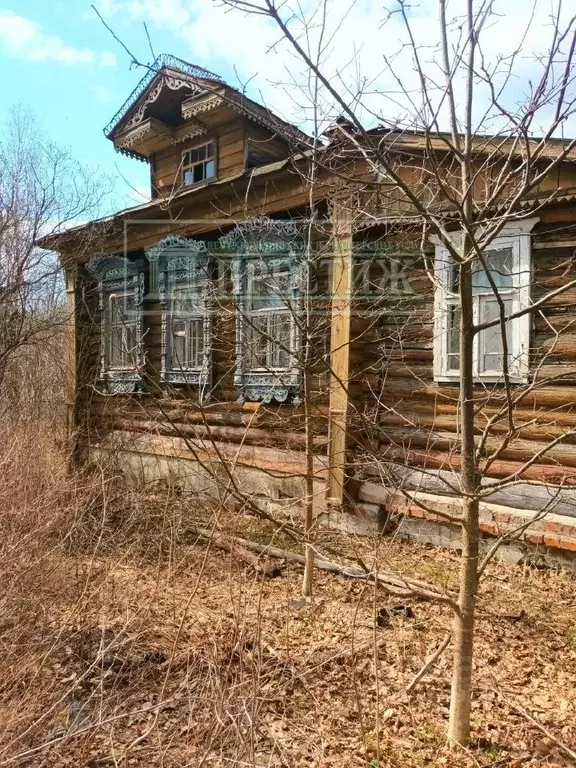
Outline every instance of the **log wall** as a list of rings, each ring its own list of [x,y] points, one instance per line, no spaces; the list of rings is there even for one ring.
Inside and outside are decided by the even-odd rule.
[[[422,265],[408,261],[405,273],[407,290],[402,294],[390,292],[387,296],[375,295],[372,302],[364,301],[357,304],[354,381],[361,395],[356,398],[356,428],[359,435],[352,472],[358,477],[379,477],[382,482],[387,482],[389,468],[397,464],[426,470],[440,477],[444,471],[460,469],[460,447],[457,423],[459,389],[456,385],[435,382],[433,376],[433,333],[434,289]],[[576,291],[571,289],[547,301],[532,319],[529,385],[514,385],[513,430],[511,434],[506,412],[489,430],[481,465],[488,478],[514,477],[524,481],[576,485]],[[536,301],[576,278],[576,248],[570,241],[575,231],[575,211],[566,208],[562,227],[544,220],[533,231],[533,260],[532,299]],[[479,384],[475,387],[477,435],[479,439],[489,421],[504,404],[504,387],[492,384]],[[414,475],[405,487],[419,487]],[[444,493],[450,493],[448,485],[444,482]]]

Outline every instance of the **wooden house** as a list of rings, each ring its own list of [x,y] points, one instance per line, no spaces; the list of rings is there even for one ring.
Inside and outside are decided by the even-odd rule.
[[[166,55],[158,59],[104,132],[118,151],[150,165],[151,201],[48,239],[41,244],[59,252],[65,271],[71,312],[69,414],[79,459],[113,456],[116,466],[150,481],[165,478],[226,501],[248,494],[255,504],[297,506],[312,496],[317,513],[342,523],[345,511],[376,526],[391,517],[413,534],[449,541],[453,533],[435,513],[454,506],[452,472],[458,469],[458,361],[453,338],[457,309],[452,288],[442,277],[430,280],[430,264],[435,263],[438,277],[445,254],[441,243],[422,245],[409,202],[386,189],[353,146],[342,173],[344,122],[335,125],[322,145],[205,70]],[[515,425],[512,435],[495,415],[502,404],[502,344],[488,328],[478,335],[475,354],[479,440],[484,429],[486,482],[511,476],[514,485],[486,496],[482,504],[482,527],[488,537],[502,533],[542,509],[550,512],[523,534],[524,541],[563,558],[575,550],[576,482],[576,287],[562,291],[576,276],[576,173],[572,154],[523,201],[523,215],[493,242],[489,263],[507,306],[514,313],[551,292],[550,300],[510,323],[507,334]],[[375,129],[371,135],[399,157],[398,164],[421,186],[428,152],[447,152],[441,138]],[[475,299],[479,318],[492,318],[495,303],[485,276],[479,275]],[[548,141],[547,157],[562,151],[563,141]]]

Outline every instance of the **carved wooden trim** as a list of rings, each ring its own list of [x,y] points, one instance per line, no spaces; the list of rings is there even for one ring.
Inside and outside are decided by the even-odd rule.
[[[210,394],[212,378],[212,310],[210,283],[212,261],[204,243],[174,235],[170,235],[145,252],[150,265],[152,291],[156,288],[156,275],[159,299],[161,307],[161,375],[163,380],[171,384],[191,385],[198,388],[200,401],[206,400]],[[170,330],[173,314],[173,292],[179,286],[195,285],[202,286],[202,305],[197,316],[202,319],[203,337],[203,350],[201,366],[184,368],[173,359]]]
[[[182,103],[182,117],[186,120],[213,110],[219,108],[224,101],[221,95],[214,95],[207,98],[202,98],[198,100],[188,99]]]
[[[93,257],[88,266],[98,279],[100,326],[100,350],[99,383],[107,394],[126,394],[140,390],[144,384],[143,373],[145,361],[143,338],[143,309],[145,290],[145,276],[143,261],[131,261],[127,258],[108,256]],[[136,327],[137,345],[134,365],[129,368],[116,369],[109,364],[107,352],[107,336],[105,302],[105,297],[116,290],[133,293],[136,309]]]
[[[238,401],[289,402],[299,406],[301,400],[302,376],[297,356],[301,346],[300,328],[294,316],[299,310],[302,287],[302,261],[298,226],[296,222],[274,220],[263,217],[240,223],[229,233],[219,239],[220,246],[231,253],[233,289],[236,311],[236,364],[234,383],[239,393]],[[272,271],[281,264],[289,263],[291,274],[290,317],[291,333],[288,347],[293,352],[291,365],[284,369],[265,370],[251,369],[247,360],[246,347],[249,330],[248,317],[251,297],[249,285],[251,272],[257,263],[264,265]]]

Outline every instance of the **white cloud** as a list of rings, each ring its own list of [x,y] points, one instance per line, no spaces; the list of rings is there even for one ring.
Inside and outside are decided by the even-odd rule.
[[[104,86],[97,84],[93,84],[89,86],[89,90],[95,100],[103,104],[109,104],[113,103],[117,100],[115,96],[112,91]]]
[[[116,66],[116,57],[114,53],[108,51],[104,51],[98,55],[98,59],[101,66],[108,67],[112,67]]]
[[[87,48],[81,49],[65,44],[61,38],[45,33],[38,22],[17,14],[10,10],[0,9],[0,48],[8,55],[33,61],[53,61],[69,65],[85,65],[96,64],[107,67],[116,65],[116,57],[110,52],[97,53]]]

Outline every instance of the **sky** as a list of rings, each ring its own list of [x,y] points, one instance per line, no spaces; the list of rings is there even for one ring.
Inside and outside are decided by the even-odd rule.
[[[90,0],[0,0],[0,79],[2,83],[0,122],[4,122],[13,106],[21,103],[33,111],[46,136],[68,147],[78,161],[102,169],[115,177],[115,195],[112,207],[120,208],[146,201],[149,193],[149,165],[116,153],[102,131],[145,73],[130,67],[130,57],[93,12]],[[286,118],[307,128],[313,118],[311,88],[304,69],[269,21],[226,9],[216,0],[92,0],[119,39],[145,63],[153,59],[144,27],[146,21],[154,54],[170,53],[220,74],[229,84],[247,88],[248,93]],[[406,107],[406,93],[418,93],[418,80],[402,44],[402,23],[397,13],[386,19],[380,0],[330,0],[327,17],[314,16],[317,0],[299,0],[297,5],[313,20],[307,36],[298,39],[315,52],[321,37],[323,69],[338,86],[348,102],[353,105],[360,89],[365,93],[363,115],[369,123],[398,118]],[[496,12],[487,30],[484,49],[487,62],[494,63],[517,45],[516,75],[510,85],[509,104],[523,98],[535,76],[536,61],[532,53],[542,49],[543,41],[549,39],[549,12],[555,0],[538,0],[530,33],[523,38],[523,30],[533,11],[530,0],[496,0]],[[408,10],[425,68],[432,81],[438,75],[435,44],[437,0],[412,0]],[[464,9],[462,0],[447,3],[455,19],[452,34],[457,42],[461,29],[457,15]],[[333,104],[319,100],[326,120],[338,113]],[[478,115],[483,114],[483,102],[478,99]],[[291,28],[299,30],[297,19]]]

